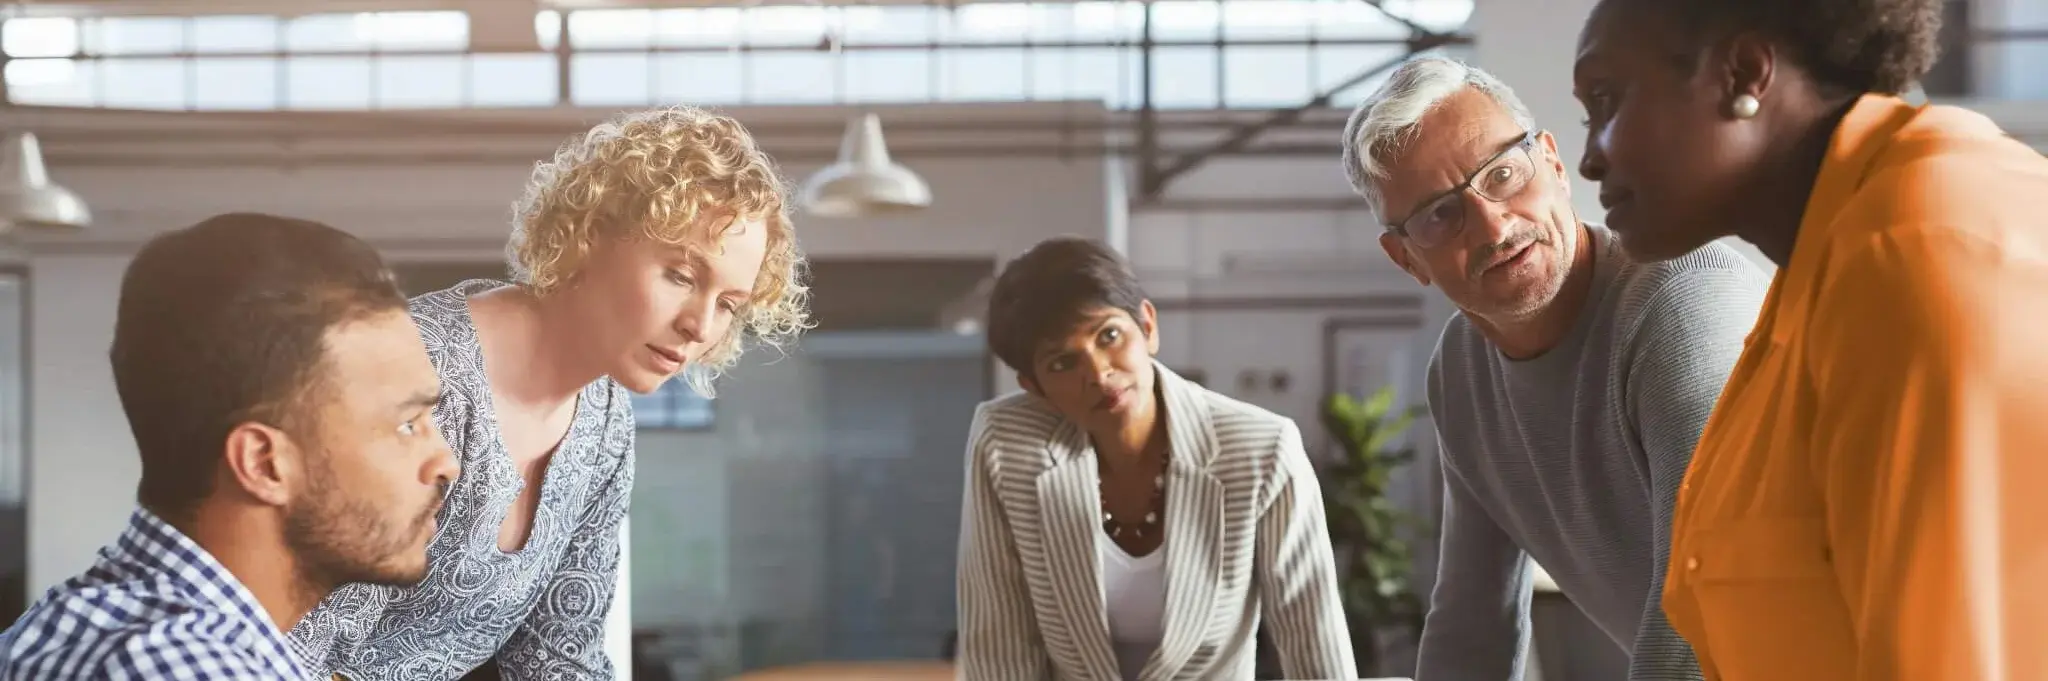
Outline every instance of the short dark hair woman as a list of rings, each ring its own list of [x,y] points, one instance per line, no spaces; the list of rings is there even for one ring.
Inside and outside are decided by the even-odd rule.
[[[1154,361],[1160,341],[1156,310],[1120,256],[1099,242],[1063,237],[1042,243],[1006,266],[992,290],[987,325],[992,352],[1017,373],[1023,391],[979,405],[971,431],[959,577],[959,667],[961,679],[1204,679],[1248,681],[1254,676],[1255,633],[1263,615],[1288,679],[1354,679],[1357,675],[1337,585],[1318,484],[1293,421],[1194,385]]]
[[[1749,241],[1780,267],[1757,325],[1704,433],[1678,501],[1664,605],[1675,628],[1691,642],[1709,679],[2048,679],[2048,579],[2048,496],[2038,492],[2048,470],[2048,356],[2037,347],[2048,334],[2048,162],[1981,115],[1953,107],[1912,105],[1899,97],[1934,63],[1942,0],[1603,0],[1585,29],[1573,80],[1591,127],[1581,172],[1600,184],[1609,224],[1637,256],[1666,259],[1730,234]]]

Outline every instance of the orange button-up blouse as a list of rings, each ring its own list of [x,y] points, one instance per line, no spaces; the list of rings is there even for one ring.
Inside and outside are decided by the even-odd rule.
[[[1777,274],[1756,327],[1708,423],[1679,496],[1664,604],[1672,624],[1694,646],[1707,678],[1734,681],[2048,681],[2048,158],[2005,136],[1989,119],[1964,110],[1867,95],[1856,104],[1835,133],[1809,202],[1790,261]]]

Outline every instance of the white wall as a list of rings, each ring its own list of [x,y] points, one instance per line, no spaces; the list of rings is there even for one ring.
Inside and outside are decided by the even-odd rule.
[[[113,387],[106,351],[110,344],[118,287],[126,258],[94,255],[62,255],[38,258],[31,262],[29,337],[30,379],[27,506],[29,590],[33,595],[89,564],[96,548],[115,537],[132,506],[140,465]]]
[[[2048,58],[2048,40],[1987,41],[1972,46],[1974,88],[1978,97],[2009,100],[2048,101]],[[2041,0],[1967,0],[1970,4],[1972,28],[1988,31],[2048,31],[2048,3]]]

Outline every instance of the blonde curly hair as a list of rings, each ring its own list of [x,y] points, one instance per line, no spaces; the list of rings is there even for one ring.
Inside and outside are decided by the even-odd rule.
[[[740,358],[747,338],[780,350],[811,325],[807,310],[809,289],[803,280],[804,258],[796,242],[788,213],[787,188],[768,156],[758,148],[750,133],[734,119],[691,107],[673,107],[622,114],[563,144],[551,160],[537,164],[522,197],[513,206],[513,232],[506,251],[513,280],[538,295],[548,295],[570,281],[601,239],[639,236],[664,244],[701,247],[712,245],[733,224],[758,219],[767,226],[767,253],[748,305],[737,313],[739,322],[685,371],[685,380],[699,395],[713,396],[713,381]]]

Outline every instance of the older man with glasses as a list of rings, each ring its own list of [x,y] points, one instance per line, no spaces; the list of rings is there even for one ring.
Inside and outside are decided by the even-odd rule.
[[[1630,655],[1630,681],[1701,678],[1690,646],[1672,631],[1660,607],[1673,506],[1693,449],[1760,309],[1767,276],[1734,250],[1718,244],[1665,263],[1637,263],[1625,255],[1611,231],[1579,220],[1570,204],[1567,169],[1550,134],[1537,129],[1526,107],[1497,78],[1454,60],[1429,55],[1406,62],[1352,115],[1345,131],[1343,164],[1351,182],[1387,226],[1380,240],[1390,259],[1422,285],[1440,289],[1460,310],[1445,327],[1428,371],[1427,397],[1440,442],[1444,495],[1439,572],[1420,646],[1417,681],[1505,681],[1521,678],[1525,663],[1533,558],[1592,621]]]

